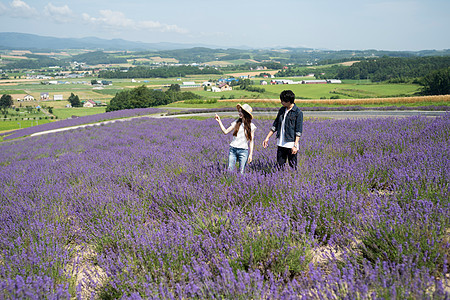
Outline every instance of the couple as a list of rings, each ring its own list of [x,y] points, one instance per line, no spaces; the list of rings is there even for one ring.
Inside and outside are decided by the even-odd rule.
[[[291,168],[296,168],[297,162],[297,154],[299,147],[299,139],[302,134],[303,126],[303,113],[294,103],[295,99],[295,95],[291,90],[286,90],[280,93],[280,98],[282,106],[279,110],[276,118],[273,123],[271,129],[263,142],[263,147],[266,148],[270,137],[276,132],[278,149],[277,150],[277,162],[279,166],[283,166],[287,159]],[[239,119],[231,123],[229,127],[225,128],[219,116],[216,113],[215,118],[224,134],[227,134],[233,130],[233,138],[230,144],[228,163],[228,170],[234,170],[237,159],[239,163],[240,172],[243,174],[246,164],[252,162],[252,157],[254,146],[254,133],[257,127],[252,122],[252,108],[247,104],[242,105],[238,104],[237,108],[239,115]]]

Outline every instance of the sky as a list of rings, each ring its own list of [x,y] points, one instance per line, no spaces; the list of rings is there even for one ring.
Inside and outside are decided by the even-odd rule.
[[[125,40],[152,43],[164,42],[208,45],[226,48],[241,47],[261,48],[300,47],[335,50],[365,50],[369,49],[402,51],[407,50],[413,51],[434,49],[439,50],[450,48],[450,0],[403,0],[399,1],[389,0],[246,0],[211,1],[201,0],[130,0],[126,1],[106,0],[0,0],[0,32],[16,32],[67,38],[96,37],[106,39],[120,38]]]

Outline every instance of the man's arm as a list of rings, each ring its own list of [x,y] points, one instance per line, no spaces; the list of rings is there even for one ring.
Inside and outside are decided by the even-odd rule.
[[[297,117],[296,121],[295,136],[294,146],[292,149],[292,154],[296,154],[298,152],[299,148],[299,140],[302,134],[303,126],[303,112],[300,111],[300,112]]]
[[[263,147],[266,148],[267,148],[269,139],[273,134],[275,132],[271,130],[271,132],[270,130],[263,142]]]
[[[297,117],[296,121],[296,125],[295,132],[296,137],[301,137],[303,129],[303,113],[301,110]]]

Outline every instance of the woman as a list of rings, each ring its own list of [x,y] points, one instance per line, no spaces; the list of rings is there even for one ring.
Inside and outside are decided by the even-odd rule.
[[[230,144],[228,163],[228,170],[234,170],[237,160],[239,163],[240,172],[243,174],[246,164],[252,162],[252,157],[254,145],[254,133],[257,127],[252,122],[252,108],[247,104],[242,105],[238,104],[237,108],[239,115],[239,119],[231,123],[231,124],[226,130],[220,118],[216,113],[215,118],[224,134],[227,134],[233,130],[233,138]]]

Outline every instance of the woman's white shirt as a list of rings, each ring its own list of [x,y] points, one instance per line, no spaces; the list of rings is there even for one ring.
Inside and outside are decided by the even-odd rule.
[[[237,136],[233,136],[233,138],[230,144],[230,146],[234,147],[235,148],[247,149],[249,148],[248,143],[248,141],[245,135],[244,123],[242,122],[240,126],[238,131]],[[252,123],[251,124],[251,130],[252,134],[253,134],[257,127]],[[230,126],[235,126],[237,122],[238,121],[233,121]]]

